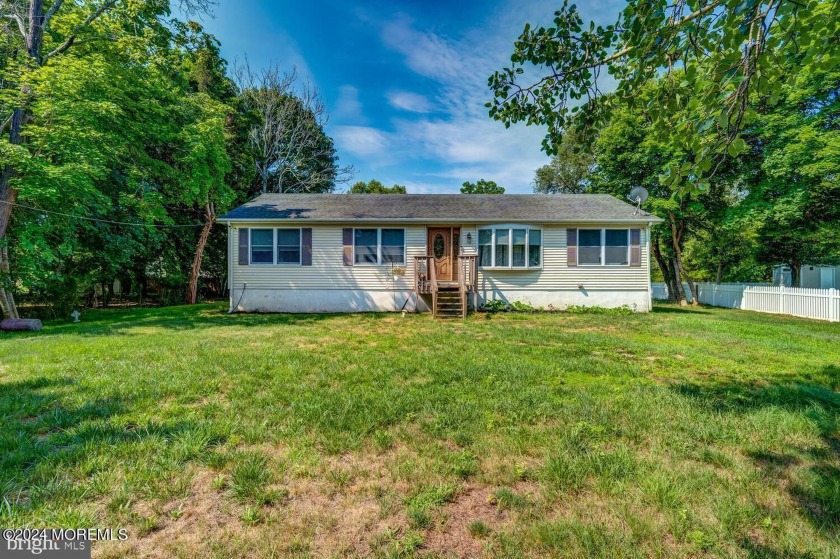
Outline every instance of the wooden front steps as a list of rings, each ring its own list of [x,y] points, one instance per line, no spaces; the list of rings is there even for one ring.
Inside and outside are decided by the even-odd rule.
[[[462,292],[458,287],[446,288],[448,287],[440,287],[437,293],[435,304],[434,315],[441,318],[464,318],[466,315],[466,301]]]
[[[431,309],[434,317],[449,318],[466,318],[469,297],[472,297],[474,308],[477,304],[477,255],[461,255],[456,257],[457,273],[452,275],[458,279],[450,280],[438,280],[436,276],[435,256],[414,256],[414,288],[418,297],[423,296],[427,304],[431,298]]]

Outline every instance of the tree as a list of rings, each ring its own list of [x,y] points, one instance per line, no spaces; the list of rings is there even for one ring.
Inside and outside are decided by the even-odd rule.
[[[553,194],[557,193],[574,194],[586,192],[589,186],[588,179],[595,165],[595,156],[589,151],[585,150],[578,135],[575,131],[571,131],[563,136],[550,163],[541,167],[536,170],[534,181],[534,193]]]
[[[697,232],[714,226],[729,199],[729,193],[735,188],[734,179],[739,174],[731,163],[724,167],[705,192],[674,197],[669,185],[658,180],[658,171],[685,160],[687,156],[680,145],[658,135],[644,107],[649,100],[656,99],[659,90],[671,88],[671,81],[680,79],[680,73],[675,74],[644,86],[639,93],[642,102],[635,108],[623,107],[614,111],[608,124],[600,129],[592,148],[596,156],[596,166],[590,176],[590,192],[608,193],[624,200],[633,187],[645,187],[651,195],[644,208],[666,221],[651,228],[651,251],[673,298],[682,304],[687,304],[682,282],[688,284],[697,302],[696,284],[692,272],[686,264],[685,250],[688,242]]]
[[[354,184],[348,192],[352,194],[406,194],[406,187],[395,183],[392,187],[386,187],[380,181],[373,179],[368,182],[359,181]]]
[[[746,221],[751,224],[758,241],[757,260],[768,267],[782,263],[790,266],[794,282],[798,281],[802,264],[840,264],[840,167],[840,70],[824,71],[801,72],[792,84],[785,87],[780,102],[772,108],[764,109],[751,128],[754,135],[749,145],[758,153],[756,175],[742,203]]]
[[[233,109],[224,103],[234,101],[235,86],[225,73],[226,65],[219,52],[219,43],[214,37],[204,32],[201,26],[194,22],[175,25],[179,32],[174,40],[183,55],[179,61],[191,93],[181,107],[187,119],[179,134],[180,143],[184,146],[176,160],[182,172],[182,179],[178,181],[178,188],[172,197],[180,200],[189,207],[196,206],[203,209],[204,224],[198,238],[190,270],[186,298],[186,304],[196,304],[198,292],[198,282],[206,245],[217,214],[217,207],[223,211],[236,195],[225,179],[232,168],[231,159],[227,151],[226,122]]]
[[[32,121],[30,106],[38,97],[34,85],[40,71],[49,63],[54,63],[72,50],[78,50],[88,56],[109,51],[111,44],[123,40],[129,49],[133,41],[141,41],[144,30],[159,31],[165,27],[159,19],[170,12],[169,2],[153,0],[125,4],[116,0],[104,0],[86,3],[55,0],[48,6],[44,0],[1,0],[0,5],[0,19],[10,23],[8,34],[15,33],[15,39],[4,45],[17,54],[3,56],[4,72],[2,102],[4,113],[0,118],[2,132],[8,127],[8,135],[0,149],[4,162],[0,176],[0,273],[3,277],[0,286],[0,306],[5,315],[14,317],[18,315],[14,299],[8,288],[10,271],[7,232],[19,194],[18,182],[27,170],[27,161],[33,153],[27,148],[28,138],[27,129]],[[203,0],[183,0],[180,5],[187,11],[205,10],[208,4]],[[131,25],[123,25],[130,20]]]
[[[630,0],[612,26],[585,25],[575,6],[565,0],[550,27],[527,26],[515,43],[510,66],[494,73],[488,80],[495,98],[488,104],[491,117],[508,125],[522,121],[546,125],[549,130],[542,147],[553,154],[565,130],[576,127],[591,140],[596,131],[622,104],[644,109],[657,136],[680,148],[687,158],[679,165],[677,161],[661,174],[668,185],[681,193],[708,190],[708,179],[728,156],[734,158],[748,149],[740,134],[757,117],[755,97],[770,105],[777,101],[784,87],[793,83],[800,72],[820,69],[827,72],[840,66],[840,2],[836,0],[714,0],[651,2]],[[661,88],[653,99],[641,106],[641,86],[680,70],[683,77],[670,88]],[[599,80],[604,69],[619,83],[615,95],[603,97]],[[532,66],[543,74],[534,81],[522,83],[533,75]],[[677,89],[690,89],[690,103]]]
[[[308,85],[298,86],[296,71],[282,72],[277,65],[255,73],[247,64],[237,68],[236,77],[244,110],[253,114],[254,121],[249,130],[249,139],[254,155],[254,162],[259,179],[261,192],[332,192],[337,182],[346,182],[352,175],[353,167],[340,167],[332,139],[324,131],[328,118],[325,104],[314,87]]]
[[[493,181],[488,181],[480,178],[475,184],[467,181],[463,183],[460,190],[462,194],[504,194],[505,190],[504,188],[499,186]]]

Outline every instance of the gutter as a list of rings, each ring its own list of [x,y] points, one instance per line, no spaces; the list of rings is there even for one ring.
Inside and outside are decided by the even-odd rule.
[[[495,224],[500,223],[523,224],[567,224],[572,225],[584,223],[598,224],[603,223],[628,223],[651,226],[652,224],[664,222],[663,219],[653,216],[644,216],[643,218],[611,219],[564,219],[560,220],[540,219],[512,219],[508,218],[488,219],[482,219],[454,217],[449,219],[431,218],[356,218],[334,219],[286,218],[237,218],[217,219],[218,222],[230,225],[238,223],[306,223],[329,224],[364,223],[410,223],[433,224],[465,223],[476,224]]]

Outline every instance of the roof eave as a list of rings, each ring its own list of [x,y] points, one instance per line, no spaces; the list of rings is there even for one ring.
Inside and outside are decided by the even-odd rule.
[[[360,218],[330,219],[296,218],[217,218],[218,222],[227,224],[248,222],[265,223],[317,223],[321,224],[340,223],[400,223],[404,222],[413,223],[483,223],[489,224],[500,223],[542,223],[563,224],[592,223],[629,223],[650,224],[664,222],[662,218],[650,215],[630,218],[596,218],[532,219],[510,218],[487,219],[457,218],[444,219],[438,218]]]

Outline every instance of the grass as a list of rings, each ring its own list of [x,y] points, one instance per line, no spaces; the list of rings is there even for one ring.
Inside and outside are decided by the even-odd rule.
[[[82,323],[48,322],[41,333],[0,333],[0,527],[127,527],[129,542],[94,545],[97,557],[147,556],[258,557],[446,556],[533,557],[837,557],[840,541],[840,325],[721,309],[685,309],[664,305],[648,315],[554,314],[476,314],[463,321],[437,321],[426,315],[356,315],[344,316],[226,315],[218,304],[193,307],[87,312]]]

